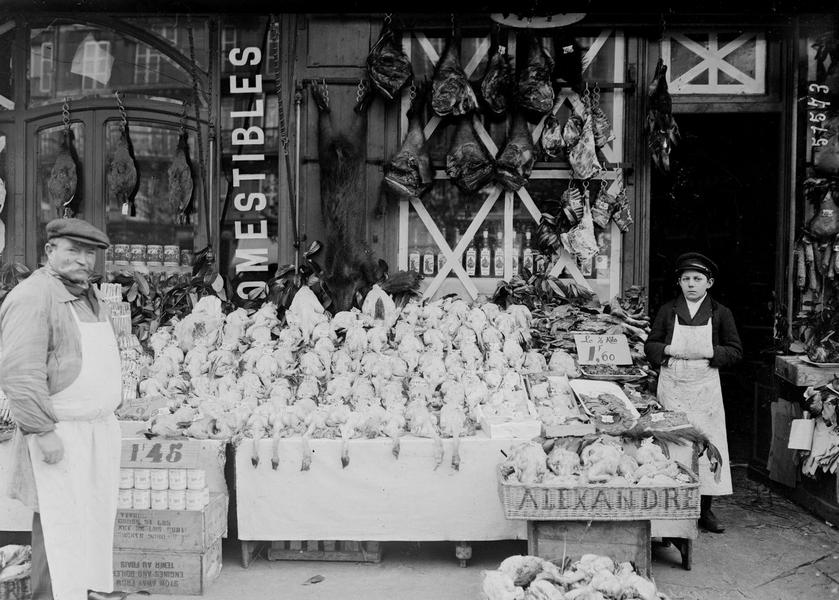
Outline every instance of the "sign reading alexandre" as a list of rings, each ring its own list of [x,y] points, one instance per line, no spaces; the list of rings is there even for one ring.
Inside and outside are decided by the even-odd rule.
[[[232,123],[231,140],[233,150],[231,179],[233,191],[233,206],[240,214],[234,222],[234,236],[237,243],[234,260],[235,268],[239,281],[236,291],[237,300],[247,300],[249,292],[264,285],[264,274],[268,271],[269,255],[269,226],[263,214],[269,201],[261,190],[262,182],[266,179],[265,134],[263,127],[251,124],[252,119],[263,119],[265,112],[265,102],[263,98],[262,75],[255,72],[254,68],[262,63],[262,54],[259,47],[250,46],[243,49],[238,47],[232,48],[227,55],[227,59],[234,72],[229,77],[229,94],[234,95],[245,95],[238,98],[247,102],[234,102],[233,105],[247,105],[247,110],[230,110],[229,119]]]
[[[697,488],[679,489],[670,487],[652,488],[630,488],[606,489],[593,487],[569,489],[557,488],[535,488],[525,488],[517,509],[532,511],[587,511],[593,517],[599,514],[609,514],[615,511],[635,511],[640,515],[644,513],[659,513],[665,511],[669,514],[677,514],[681,511],[692,512],[698,508],[698,492]]]

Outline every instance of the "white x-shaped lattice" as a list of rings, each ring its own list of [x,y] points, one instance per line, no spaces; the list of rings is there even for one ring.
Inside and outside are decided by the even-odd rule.
[[[735,39],[720,46],[718,34],[714,32],[702,33],[708,36],[708,43],[707,47],[680,33],[672,33],[662,46],[662,57],[665,64],[671,66],[671,43],[675,41],[700,58],[700,62],[683,73],[677,75],[672,70],[672,65],[667,76],[674,78],[668,82],[672,92],[682,92],[737,91],[759,94],[764,93],[765,87],[764,69],[766,58],[766,48],[764,35],[757,32],[743,33]],[[754,60],[755,72],[754,77],[742,71],[726,60],[729,54],[753,40],[755,44]],[[740,83],[741,85],[719,83],[719,72],[724,73]],[[708,71],[708,84],[691,84],[692,80],[705,71]]]

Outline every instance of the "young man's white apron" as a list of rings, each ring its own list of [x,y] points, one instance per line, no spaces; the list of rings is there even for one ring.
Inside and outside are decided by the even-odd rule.
[[[71,311],[80,330],[82,359],[79,376],[69,387],[50,397],[57,420],[56,432],[65,447],[62,461],[51,465],[45,463],[35,436],[28,436],[46,552],[55,600],[87,600],[88,590],[107,592],[113,591],[113,541],[117,502],[121,439],[120,428],[114,413],[121,400],[121,370],[117,342],[109,321],[82,323],[71,305]]]
[[[671,356],[667,365],[661,368],[658,385],[658,399],[666,409],[685,412],[689,421],[709,438],[719,451],[722,458],[719,482],[715,478],[706,455],[699,458],[700,495],[716,496],[732,494],[732,490],[723,402],[718,369],[710,367],[708,359],[677,359]],[[671,354],[682,355],[690,351],[712,354],[713,350],[711,320],[704,326],[682,326],[676,316],[671,344]]]

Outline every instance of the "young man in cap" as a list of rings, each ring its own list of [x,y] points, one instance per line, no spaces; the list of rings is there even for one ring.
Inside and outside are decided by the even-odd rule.
[[[742,356],[742,347],[731,310],[711,298],[707,291],[713,286],[717,267],[710,259],[698,253],[685,253],[678,258],[676,264],[677,283],[682,291],[678,297],[662,306],[655,319],[645,346],[645,352],[652,365],[660,368],[657,394],[659,402],[668,410],[684,411],[692,424],[706,435],[719,451],[721,462],[716,473],[712,472],[707,456],[700,459],[699,468],[701,503],[700,527],[715,533],[722,533],[724,529],[711,509],[712,497],[732,494],[724,410],[718,369],[736,364]]]
[[[119,352],[114,332],[90,279],[94,272],[97,250],[109,247],[107,234],[81,219],[65,218],[47,223],[46,263],[11,291],[0,309],[0,345],[3,349],[0,371],[2,386],[9,399],[12,417],[18,426],[13,448],[14,464],[9,494],[33,509],[31,590],[33,600],[86,600],[90,590],[113,591],[112,557],[121,443],[120,429],[114,413],[121,400],[121,373]]]

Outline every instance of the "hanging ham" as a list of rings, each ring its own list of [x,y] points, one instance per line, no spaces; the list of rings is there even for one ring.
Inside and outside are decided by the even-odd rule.
[[[411,62],[403,50],[394,29],[387,22],[383,28],[379,38],[371,50],[366,62],[368,74],[373,84],[374,88],[388,100],[392,100],[413,76]]]
[[[460,62],[459,51],[460,40],[459,36],[454,36],[448,40],[445,50],[436,67],[432,80],[432,109],[437,115],[444,117],[449,115],[458,116],[467,114],[475,110],[478,105],[477,99],[465,72]]]
[[[504,46],[499,46],[490,59],[486,72],[481,82],[481,93],[485,106],[490,113],[497,116],[503,115],[507,109],[507,99],[515,84],[514,71],[510,58]]]
[[[168,178],[169,186],[168,193],[170,203],[176,211],[176,223],[181,225],[190,223],[190,216],[193,210],[192,194],[193,190],[193,179],[191,166],[188,153],[188,139],[185,131],[180,136],[174,158],[168,169]]]
[[[134,195],[136,191],[138,181],[136,164],[133,157],[127,125],[122,125],[120,135],[115,145],[113,155],[107,171],[107,180],[110,197],[122,208],[123,214],[136,215],[136,209],[134,205]]]
[[[535,150],[530,132],[525,119],[521,111],[516,110],[513,115],[510,131],[507,141],[497,160],[497,179],[506,190],[514,192],[519,190],[529,179],[535,159]]]
[[[583,126],[581,134],[577,143],[570,149],[568,159],[576,178],[583,179],[588,179],[602,170],[602,168],[596,155],[596,151],[593,132],[592,118],[590,113],[587,109],[583,120]]]
[[[384,168],[385,175],[384,180],[386,187],[398,197],[402,198],[419,197],[427,191],[433,185],[433,172],[423,127],[423,110],[428,92],[427,86],[418,91],[407,114],[409,122],[409,129],[401,148]]]
[[[490,182],[494,175],[494,161],[478,138],[475,131],[470,117],[464,117],[459,120],[452,144],[446,158],[446,172],[459,189],[466,193],[474,193]]]
[[[648,108],[645,128],[648,136],[648,146],[651,152],[653,163],[663,172],[669,172],[670,166],[669,159],[672,148],[676,145],[679,135],[678,127],[672,115],[672,100],[669,94],[666,77],[667,66],[663,64],[663,60],[659,57],[654,75],[648,90]]]
[[[73,133],[69,128],[64,130],[60,149],[52,168],[47,184],[47,189],[50,201],[56,208],[59,216],[68,217],[74,216],[78,211],[80,199],[76,198],[77,182],[77,164],[75,151],[73,147]]]
[[[526,65],[519,76],[518,81],[517,98],[519,107],[531,117],[540,118],[552,110],[554,103],[555,95],[551,79],[554,63],[552,58],[544,48],[541,39],[532,34],[528,34],[528,53]]]
[[[563,128],[555,115],[551,113],[545,119],[541,136],[541,145],[545,155],[549,158],[558,158],[564,153],[565,147],[565,142],[563,136]]]

